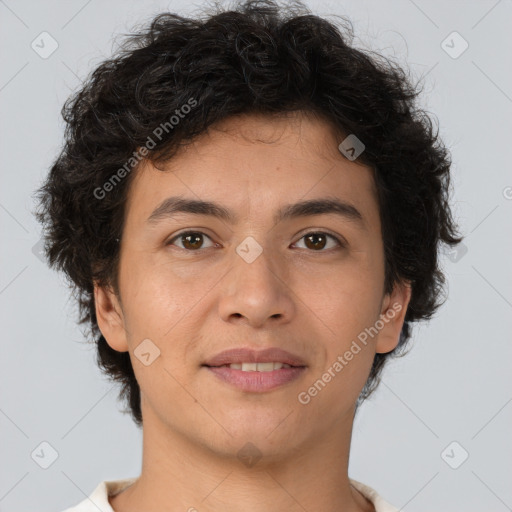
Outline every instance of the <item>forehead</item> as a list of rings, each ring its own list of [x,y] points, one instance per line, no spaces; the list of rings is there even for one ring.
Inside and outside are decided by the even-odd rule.
[[[136,169],[128,196],[127,221],[146,222],[158,206],[171,196],[221,203],[244,215],[272,209],[272,219],[282,205],[329,196],[356,205],[370,223],[378,222],[377,197],[372,169],[356,161],[349,161],[337,149],[344,136],[336,131],[330,123],[318,118],[296,114],[285,117],[274,117],[258,115],[246,115],[229,118],[215,125],[185,146],[172,158],[157,168],[150,162],[144,162]]]

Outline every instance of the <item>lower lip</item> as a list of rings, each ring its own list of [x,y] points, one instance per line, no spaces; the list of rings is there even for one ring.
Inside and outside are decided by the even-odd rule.
[[[283,368],[276,370],[266,372],[250,371],[244,371],[227,367],[212,367],[204,366],[210,371],[223,381],[228,383],[243,391],[254,392],[263,392],[271,390],[288,383],[300,377],[306,368],[302,367]]]

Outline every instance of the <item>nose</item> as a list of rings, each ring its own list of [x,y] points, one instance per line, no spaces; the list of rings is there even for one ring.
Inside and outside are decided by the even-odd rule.
[[[295,296],[290,286],[288,273],[284,261],[280,262],[269,250],[264,250],[252,261],[234,252],[230,269],[221,282],[219,305],[219,313],[222,319],[227,322],[232,322],[236,319],[243,319],[250,325],[254,327],[262,327],[268,322],[287,323],[292,319],[296,308],[294,300]]]

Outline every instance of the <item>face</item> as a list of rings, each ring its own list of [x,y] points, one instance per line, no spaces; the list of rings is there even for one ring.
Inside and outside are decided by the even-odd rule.
[[[334,435],[340,423],[353,420],[354,405],[366,380],[376,352],[388,352],[396,346],[410,295],[408,286],[397,287],[391,295],[384,295],[384,254],[376,192],[371,169],[344,157],[337,148],[340,141],[324,121],[299,115],[280,119],[248,115],[226,120],[201,136],[158,170],[148,161],[136,170],[129,191],[121,249],[119,276],[120,303],[110,290],[95,287],[96,306],[99,326],[112,349],[129,352],[141,393],[144,422],[157,422],[161,428],[217,453],[235,455],[248,441],[272,458]],[[219,372],[204,365],[222,351],[240,348],[258,351],[272,347],[287,351],[301,361],[301,368],[279,369],[257,375],[227,368]],[[214,216],[204,208],[195,213],[159,208],[167,198],[175,197],[216,203],[233,218]],[[291,208],[296,202],[331,200],[329,207]],[[379,321],[376,335],[363,337]],[[349,206],[332,208],[335,201]]]

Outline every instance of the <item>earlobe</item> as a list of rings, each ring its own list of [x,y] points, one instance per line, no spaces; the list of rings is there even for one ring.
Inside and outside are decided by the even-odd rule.
[[[380,325],[383,325],[379,332],[377,339],[376,348],[376,353],[386,353],[392,351],[398,344],[407,309],[411,298],[412,288],[410,282],[396,283],[391,294],[386,295],[380,317]]]
[[[99,329],[105,338],[110,347],[115,350],[120,352],[124,352],[128,351],[128,346],[126,336],[126,332],[124,324],[124,317],[118,300],[115,294],[110,288],[100,286],[94,282],[94,292],[96,316]]]

